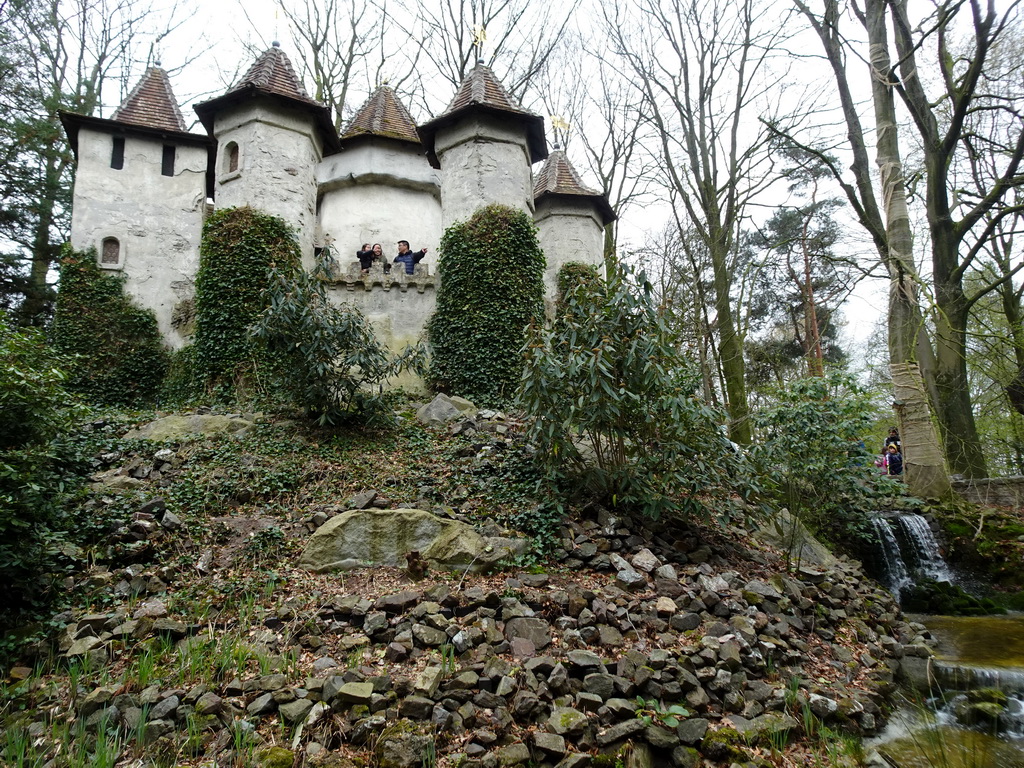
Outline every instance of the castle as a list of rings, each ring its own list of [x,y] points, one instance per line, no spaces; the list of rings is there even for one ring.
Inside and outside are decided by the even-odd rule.
[[[307,267],[313,264],[314,249],[328,243],[341,266],[331,281],[331,299],[356,306],[368,317],[382,341],[395,351],[419,340],[434,309],[437,278],[432,269],[443,230],[486,204],[500,203],[526,211],[534,218],[547,262],[545,285],[550,298],[559,266],[569,261],[602,264],[604,226],[615,218],[605,196],[584,186],[562,150],[548,151],[542,118],[522,108],[481,61],[468,75],[443,113],[418,127],[390,87],[379,86],[339,135],[327,107],[307,96],[286,54],[274,43],[227,93],[194,106],[206,134],[189,133],[164,69],[151,67],[109,120],[64,112],[60,116],[77,161],[73,200],[71,244],[80,251],[95,247],[100,268],[123,272],[126,292],[138,305],[153,310],[166,343],[174,349],[190,341],[194,285],[203,221],[212,209],[248,205],[284,219],[295,228]],[[429,253],[410,276],[399,267],[386,274],[378,263],[364,276],[353,254],[364,243],[380,242],[390,261],[401,238]]]

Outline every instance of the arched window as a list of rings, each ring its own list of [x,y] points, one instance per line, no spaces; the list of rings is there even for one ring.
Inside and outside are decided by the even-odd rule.
[[[239,170],[239,148],[238,144],[234,142],[230,142],[225,148],[223,159],[223,173],[232,173]]]
[[[103,238],[102,244],[101,261],[102,265],[116,266],[120,264],[121,253],[120,252],[120,244],[117,238],[111,237]]]

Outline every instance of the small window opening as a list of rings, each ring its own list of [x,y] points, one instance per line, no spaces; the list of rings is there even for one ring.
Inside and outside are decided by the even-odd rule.
[[[175,147],[172,145],[163,145],[162,168],[162,175],[167,176],[174,176],[175,156]]]
[[[112,149],[110,167],[113,169],[123,169],[124,165],[124,155],[125,141],[124,137],[113,137]]]
[[[232,142],[227,145],[225,152],[225,173],[229,173],[237,171],[239,167],[239,148],[237,143]]]
[[[109,236],[102,241],[102,245],[101,264],[117,265],[120,261],[120,245],[118,239]]]

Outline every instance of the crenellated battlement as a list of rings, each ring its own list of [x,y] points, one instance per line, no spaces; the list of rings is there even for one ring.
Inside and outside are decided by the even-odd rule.
[[[429,264],[415,264],[413,275],[406,274],[404,264],[387,265],[392,268],[386,273],[382,265],[375,263],[367,273],[363,274],[359,261],[353,261],[344,266],[336,265],[327,280],[334,288],[355,291],[359,290],[372,291],[376,288],[380,288],[387,292],[396,289],[403,293],[411,289],[423,294],[428,288],[435,289],[439,283],[438,277],[430,273]]]

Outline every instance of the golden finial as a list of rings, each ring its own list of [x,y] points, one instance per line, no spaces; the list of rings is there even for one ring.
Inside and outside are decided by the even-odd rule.
[[[477,53],[478,57],[482,57],[482,51],[483,45],[486,40],[486,31],[485,27],[481,25],[473,29],[473,44],[477,49]]]

